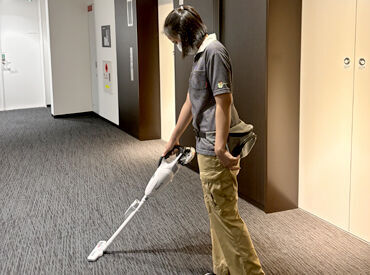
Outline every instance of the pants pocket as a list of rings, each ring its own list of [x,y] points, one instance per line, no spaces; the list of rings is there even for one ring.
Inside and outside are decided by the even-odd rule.
[[[236,211],[237,199],[237,190],[235,184],[230,178],[229,180],[222,180],[217,182],[210,185],[210,192],[213,203],[215,208],[220,214],[224,216],[228,214],[232,214]]]
[[[235,176],[233,176],[227,168],[221,173],[219,173],[217,177],[212,176],[208,178],[206,174],[201,175],[202,184],[203,186],[204,198],[208,212],[211,212],[213,208],[216,211],[220,214],[232,213],[236,211],[237,199],[237,184]]]

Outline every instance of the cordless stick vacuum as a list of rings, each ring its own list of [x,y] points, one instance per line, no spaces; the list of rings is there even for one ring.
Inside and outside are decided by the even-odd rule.
[[[152,196],[156,192],[160,189],[165,186],[172,181],[174,176],[179,169],[179,164],[183,166],[191,162],[195,155],[195,151],[194,148],[190,147],[175,146],[171,151],[166,154],[166,156],[160,158],[157,170],[151,178],[145,190],[145,194],[140,201],[136,199],[126,211],[124,215],[124,221],[121,225],[108,241],[99,241],[88,257],[88,261],[95,261],[104,254],[104,252],[133,217],[136,213],[141,207],[148,198]],[[173,161],[169,162],[165,161],[175,152],[173,151],[177,151],[176,157]]]

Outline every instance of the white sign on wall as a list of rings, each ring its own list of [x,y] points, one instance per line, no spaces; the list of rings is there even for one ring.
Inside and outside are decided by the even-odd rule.
[[[104,90],[107,92],[111,92],[112,90],[112,65],[111,61],[103,61],[103,80]]]

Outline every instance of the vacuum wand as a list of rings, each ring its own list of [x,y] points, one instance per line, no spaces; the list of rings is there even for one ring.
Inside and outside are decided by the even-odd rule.
[[[141,200],[135,200],[131,205],[126,211],[124,215],[124,221],[121,225],[111,237],[108,241],[99,241],[98,243],[87,258],[88,261],[95,261],[104,254],[104,252],[139,210],[147,199],[160,189],[168,184],[172,181],[174,176],[179,169],[178,164],[185,165],[191,162],[195,155],[195,151],[194,148],[190,147],[175,146],[166,156],[160,158],[158,167],[156,171],[150,180],[145,190],[145,194]],[[175,150],[179,151],[176,157],[173,161],[169,162],[166,161],[173,152]]]
[[[126,225],[132,218],[141,207],[148,198],[147,196],[144,196],[135,210],[131,213],[130,214],[123,223],[116,231],[106,243],[106,245],[105,250],[111,244],[116,237],[122,230]]]
[[[141,201],[135,200],[134,202],[125,213],[125,220],[108,241],[99,241],[95,248],[93,250],[88,257],[88,261],[95,261],[104,254],[104,252],[118,235],[133,217],[136,213],[141,207],[148,198],[147,196],[144,196]]]

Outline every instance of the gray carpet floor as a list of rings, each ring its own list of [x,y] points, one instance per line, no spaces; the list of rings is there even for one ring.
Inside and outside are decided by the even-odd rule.
[[[147,203],[109,249],[109,253],[94,263],[87,262],[86,258],[98,241],[108,239],[121,223],[124,212],[134,199],[140,199],[148,181],[156,169],[157,161],[165,143],[159,140],[140,142],[107,122],[94,116],[86,116],[75,118],[52,118],[47,108],[0,112],[0,274],[202,274],[211,269],[211,246],[206,209],[203,203],[200,181],[196,173],[186,168],[182,168],[171,185]],[[267,214],[240,199],[239,204],[240,212],[248,227],[266,274],[370,274],[370,245],[300,209],[271,214]]]

